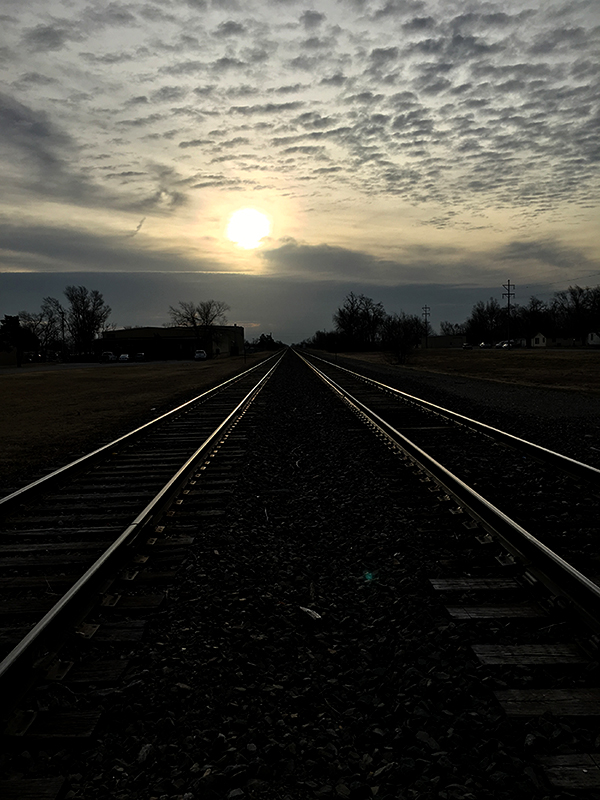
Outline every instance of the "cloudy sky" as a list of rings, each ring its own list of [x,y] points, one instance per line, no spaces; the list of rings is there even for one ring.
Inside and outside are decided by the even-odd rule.
[[[546,298],[571,284],[600,284],[599,165],[600,6],[596,0],[319,0],[164,0],[98,3],[81,0],[3,0],[0,12],[0,63],[4,80],[0,89],[0,315],[37,310],[45,295],[60,297],[66,284],[101,290],[117,326],[166,323],[168,307],[182,300],[221,299],[231,305],[229,320],[245,326],[248,339],[264,331],[291,343],[332,325],[331,316],[350,290],[366,293],[391,311],[419,313],[427,303],[435,327],[441,320],[464,321],[475,301],[501,295],[508,278],[517,286],[517,302],[526,303],[531,294]],[[267,216],[272,228],[257,248],[243,248],[226,237],[231,213],[248,206]]]

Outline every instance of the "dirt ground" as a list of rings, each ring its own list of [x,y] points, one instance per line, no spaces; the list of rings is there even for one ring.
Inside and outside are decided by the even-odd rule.
[[[229,357],[207,362],[175,362],[94,364],[26,365],[19,369],[0,369],[0,496],[54,468],[73,460],[84,453],[153,418],[177,404],[193,398],[215,385],[268,357],[268,352],[246,357]]]
[[[145,364],[111,364],[36,366],[0,370],[0,496],[48,471],[72,460],[86,452],[151,419],[179,402],[184,402],[268,356],[264,353],[249,356],[245,365],[243,357],[221,359],[202,363],[188,362],[160,362]],[[436,350],[419,350],[406,366],[397,366],[398,370],[423,370],[436,373],[457,375],[600,395],[600,352],[585,350],[556,351]],[[373,363],[392,364],[390,358],[380,353],[346,355]]]

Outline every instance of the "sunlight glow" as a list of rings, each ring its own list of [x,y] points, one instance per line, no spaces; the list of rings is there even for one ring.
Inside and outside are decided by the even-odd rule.
[[[228,239],[245,249],[253,249],[260,245],[263,238],[269,235],[271,226],[270,222],[267,216],[256,209],[250,208],[245,208],[235,211],[230,217],[226,233]]]

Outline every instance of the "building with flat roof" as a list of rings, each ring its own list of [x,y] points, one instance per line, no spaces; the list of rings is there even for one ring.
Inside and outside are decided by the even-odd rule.
[[[244,328],[238,325],[228,326],[168,327],[138,327],[105,331],[100,339],[96,340],[94,344],[98,356],[107,351],[113,352],[117,357],[127,353],[132,359],[142,353],[145,360],[182,360],[193,359],[196,350],[205,350],[208,357],[241,355],[244,351]]]

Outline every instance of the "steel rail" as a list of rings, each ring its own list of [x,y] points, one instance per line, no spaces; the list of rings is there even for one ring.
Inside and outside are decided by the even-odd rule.
[[[547,464],[564,472],[577,479],[582,479],[594,484],[595,488],[600,490],[600,470],[594,467],[518,437],[506,432],[404,392],[388,385],[344,367],[311,354],[311,357],[323,362],[349,374],[356,378],[385,392],[393,395],[405,401],[410,402],[486,435],[543,463]]]
[[[600,633],[600,588],[593,582],[473,489],[384,420],[304,357],[297,354],[329,387],[373,425],[382,436],[404,452],[416,465],[439,485],[491,535],[498,538],[511,553],[521,559],[529,571],[553,593],[561,596],[576,607],[578,615],[596,634]]]
[[[90,595],[97,593],[115,562],[134,545],[141,534],[165,512],[175,497],[186,484],[198,461],[233,424],[270,378],[284,356],[280,355],[279,359],[187,460],[183,465],[109,547],[87,570],[65,594],[26,635],[0,663],[0,683],[3,693],[14,690],[22,681],[25,674],[39,656],[39,652],[52,637],[55,631],[71,622],[79,622],[86,614],[90,607]]]
[[[103,458],[108,451],[117,447],[121,447],[142,435],[153,427],[198,402],[205,400],[221,391],[227,386],[243,378],[266,363],[278,354],[269,358],[197,396],[175,408],[161,415],[101,447],[65,465],[0,499],[0,516],[8,514],[19,504],[24,502],[32,495],[50,488],[59,481],[88,468]]]

